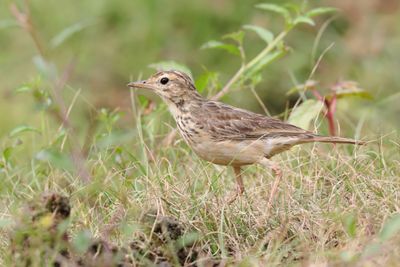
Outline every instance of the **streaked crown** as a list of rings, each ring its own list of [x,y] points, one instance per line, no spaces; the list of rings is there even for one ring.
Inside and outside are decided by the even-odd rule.
[[[128,84],[129,87],[148,89],[153,91],[164,99],[168,103],[173,103],[178,106],[191,101],[192,100],[198,100],[202,98],[198,93],[195,87],[192,79],[186,74],[180,71],[172,70],[170,71],[162,71],[158,72],[146,80],[135,82]]]

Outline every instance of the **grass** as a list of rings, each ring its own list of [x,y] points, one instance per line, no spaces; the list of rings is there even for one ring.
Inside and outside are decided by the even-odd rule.
[[[274,158],[282,167],[284,175],[271,210],[266,210],[268,198],[274,179],[270,171],[258,166],[247,167],[245,171],[246,194],[232,205],[228,205],[226,200],[235,187],[232,170],[201,161],[179,138],[170,148],[159,145],[160,136],[156,136],[157,129],[153,128],[165,110],[161,109],[149,115],[140,115],[136,121],[137,131],[125,133],[125,139],[104,141],[99,126],[98,139],[94,138],[87,153],[86,167],[91,180],[87,182],[73,170],[65,171],[64,158],[57,154],[40,157],[27,154],[24,148],[16,149],[1,172],[1,239],[0,258],[3,265],[18,264],[30,257],[36,260],[34,266],[49,264],[49,245],[45,239],[34,242],[35,247],[24,244],[21,250],[29,253],[22,258],[18,258],[18,245],[12,240],[21,230],[33,239],[33,232],[46,233],[60,223],[52,212],[50,223],[44,224],[40,219],[38,227],[35,222],[38,212],[34,209],[21,213],[21,209],[30,203],[43,208],[43,192],[60,194],[69,198],[72,209],[71,217],[67,219],[69,240],[68,246],[75,258],[87,258],[87,249],[92,247],[94,240],[102,240],[111,246],[125,247],[144,238],[145,250],[140,257],[132,257],[137,262],[147,265],[158,260],[149,256],[157,249],[163,250],[159,259],[165,259],[174,265],[188,261],[190,257],[179,260],[178,245],[184,239],[197,254],[191,261],[207,267],[207,261],[244,266],[356,265],[381,266],[395,265],[399,258],[397,230],[399,226],[398,220],[389,221],[398,213],[400,158],[400,148],[397,135],[384,137],[363,147],[318,145],[307,145]],[[3,142],[13,144],[18,139],[27,147],[53,143],[60,131],[47,128],[52,117],[43,116],[41,133],[22,133]],[[156,227],[163,218],[171,218],[183,231],[173,240],[154,239]],[[384,237],[383,231],[389,231],[389,235]],[[55,254],[54,247],[50,246],[50,251]],[[42,251],[38,261],[38,251]]]

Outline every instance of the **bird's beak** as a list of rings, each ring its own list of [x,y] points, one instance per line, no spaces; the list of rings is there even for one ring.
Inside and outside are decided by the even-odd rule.
[[[152,90],[153,89],[150,85],[149,87],[146,80],[142,80],[144,81],[131,82],[127,84],[128,87],[133,88],[144,89],[148,89]]]

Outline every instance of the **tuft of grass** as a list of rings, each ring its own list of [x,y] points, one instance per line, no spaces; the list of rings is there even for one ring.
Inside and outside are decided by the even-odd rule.
[[[16,260],[11,241],[18,230],[22,207],[34,202],[42,192],[55,192],[69,197],[71,208],[68,230],[73,251],[85,251],[93,240],[102,240],[112,247],[129,248],[132,243],[141,240],[143,248],[153,255],[157,248],[161,249],[159,257],[129,254],[132,260],[145,265],[165,260],[172,264],[212,262],[245,266],[320,265],[391,265],[399,260],[398,242],[399,234],[398,206],[400,179],[400,149],[398,137],[386,137],[362,147],[322,145],[307,145],[276,157],[283,170],[284,176],[271,209],[266,211],[268,198],[274,179],[270,171],[258,166],[247,167],[244,174],[246,190],[245,195],[232,205],[226,205],[226,198],[235,187],[232,170],[201,161],[179,138],[172,147],[160,147],[158,140],[163,139],[149,126],[156,121],[159,115],[156,111],[136,121],[137,129],[129,140],[114,141],[105,146],[101,141],[105,134],[93,139],[89,147],[85,166],[90,174],[90,181],[81,178],[76,170],[65,169],[59,162],[63,157],[54,159],[50,157],[44,160],[25,153],[26,149],[19,146],[6,159],[3,154],[0,184],[1,191],[0,246],[1,264],[9,264]],[[162,229],[154,223],[166,217],[177,222],[181,232],[171,241],[163,241],[157,245],[149,243]],[[38,147],[51,141],[60,133],[47,129],[40,129],[41,133],[21,133],[20,140],[26,147]],[[187,247],[186,242],[196,251],[195,256],[186,254],[185,261],[180,261],[179,247]],[[48,251],[48,241],[39,239],[33,251]],[[27,235],[41,235],[37,228],[28,227]],[[14,136],[3,142],[4,147],[15,142]],[[52,242],[66,242],[61,239]],[[36,136],[31,141],[29,135]]]

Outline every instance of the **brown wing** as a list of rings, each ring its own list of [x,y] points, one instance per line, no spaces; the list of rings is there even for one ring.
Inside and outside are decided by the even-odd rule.
[[[232,140],[257,139],[271,137],[290,137],[309,138],[316,135],[310,132],[279,120],[227,105],[220,102],[212,101],[207,101],[202,104],[202,106],[193,111],[200,124],[204,127],[206,131],[210,133],[215,140]]]

